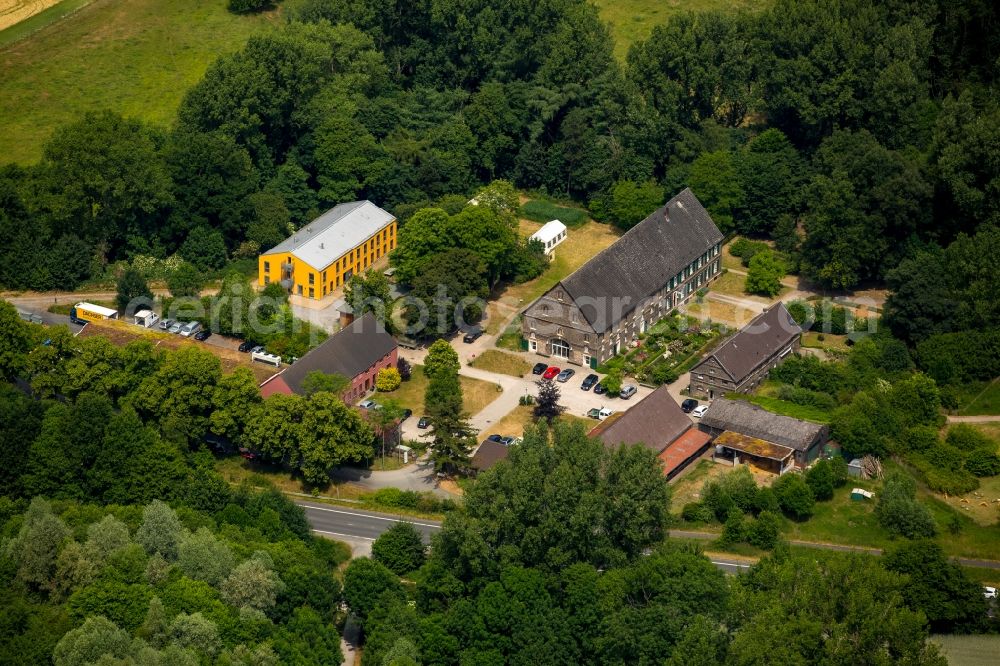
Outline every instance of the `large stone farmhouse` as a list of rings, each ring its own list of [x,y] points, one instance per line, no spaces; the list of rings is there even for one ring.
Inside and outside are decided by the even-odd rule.
[[[691,369],[690,376],[689,393],[696,397],[712,399],[731,393],[746,393],[755,388],[767,377],[768,373],[799,347],[801,331],[784,304],[779,302],[754,319]]]
[[[522,315],[522,333],[527,350],[562,359],[570,364],[595,367],[634,343],[647,328],[693,295],[719,274],[722,234],[689,188],[680,193],[530,305]]]

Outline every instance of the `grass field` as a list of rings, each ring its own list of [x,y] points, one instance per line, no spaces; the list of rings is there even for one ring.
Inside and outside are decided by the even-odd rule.
[[[939,645],[946,656],[950,666],[995,666],[998,662],[998,655],[1000,655],[1000,635],[934,635],[930,639]]]
[[[490,372],[505,374],[517,377],[524,377],[531,369],[531,365],[521,358],[498,350],[487,350],[474,359],[470,365],[478,369]]]
[[[410,380],[402,383],[399,389],[390,393],[377,394],[376,399],[383,397],[398,401],[403,407],[411,409],[417,418],[424,410],[424,397],[428,382],[421,365],[413,365]],[[467,377],[460,377],[464,401],[463,405],[466,412],[471,415],[476,414],[499,396],[496,384]]]
[[[972,382],[958,386],[959,395],[958,397],[960,408],[958,412],[961,415],[1000,415],[1000,377],[990,382]]]
[[[631,44],[646,38],[650,35],[654,26],[665,23],[672,16],[685,11],[703,11],[716,10],[733,11],[738,10],[759,11],[769,4],[769,0],[594,0],[602,18],[611,25],[612,36],[615,40],[615,54],[619,59],[624,59]]]
[[[827,349],[845,353],[850,351],[850,347],[846,344],[847,336],[845,335],[823,334],[813,331],[804,332],[801,339],[802,347],[821,349]],[[823,335],[823,340],[819,339],[819,335]]]
[[[0,162],[32,163],[40,157],[42,146],[54,129],[79,117],[85,111],[106,108],[168,127],[186,90],[200,79],[207,67],[220,54],[238,49],[252,33],[280,24],[279,11],[241,17],[226,11],[224,0],[96,0],[61,21],[46,15],[64,8],[62,3],[0,33],[0,116],[4,122],[0,138]],[[23,31],[42,19],[52,23],[4,48],[16,34],[7,31]]]

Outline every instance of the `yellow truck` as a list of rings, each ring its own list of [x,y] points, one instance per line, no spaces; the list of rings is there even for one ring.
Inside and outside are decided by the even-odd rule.
[[[118,312],[113,309],[85,302],[79,302],[71,309],[70,314],[71,322],[78,324],[84,324],[88,322],[110,319],[118,319]]]

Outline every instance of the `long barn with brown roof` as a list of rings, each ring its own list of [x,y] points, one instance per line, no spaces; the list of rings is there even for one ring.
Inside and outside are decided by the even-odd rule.
[[[798,348],[802,331],[783,303],[779,302],[754,319],[746,326],[727,340],[714,351],[692,368],[690,375],[689,393],[695,397],[712,399],[724,396],[728,393],[746,393],[758,386],[768,373]]]

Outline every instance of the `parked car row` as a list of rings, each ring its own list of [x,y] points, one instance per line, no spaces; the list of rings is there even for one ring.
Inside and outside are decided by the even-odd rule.
[[[532,374],[539,375],[546,380],[553,380],[563,383],[567,382],[576,374],[574,369],[561,369],[556,366],[550,366],[540,361],[532,367]],[[581,384],[581,390],[588,391],[592,389],[595,394],[603,395],[607,393],[606,388],[600,383],[598,375],[591,373],[586,376]],[[638,387],[626,383],[618,394],[623,399],[629,399],[637,393]]]
[[[160,329],[172,334],[177,334],[183,337],[193,337],[197,340],[205,340],[211,335],[210,331],[202,328],[201,323],[196,321],[184,322],[178,321],[171,319],[164,319],[159,323]]]

